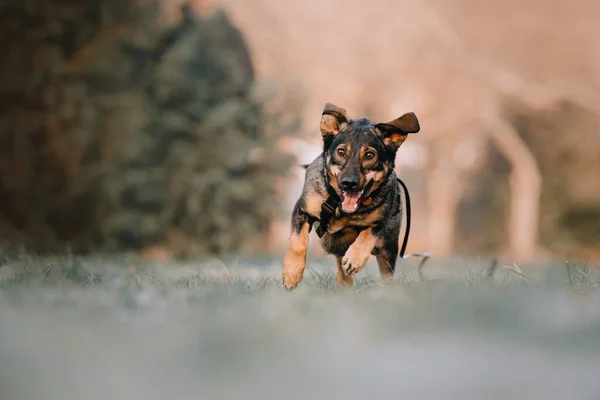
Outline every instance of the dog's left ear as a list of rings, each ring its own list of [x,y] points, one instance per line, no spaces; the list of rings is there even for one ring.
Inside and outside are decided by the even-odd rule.
[[[420,125],[416,116],[413,112],[409,112],[394,120],[386,123],[380,123],[375,125],[376,130],[380,133],[385,145],[389,147],[392,151],[396,151],[406,139],[408,134],[412,133],[416,133],[420,131]]]
[[[348,118],[346,110],[342,108],[331,103],[327,103],[324,108],[321,119],[320,124],[320,130],[324,139],[329,136],[332,137],[336,135],[347,126],[349,118]]]

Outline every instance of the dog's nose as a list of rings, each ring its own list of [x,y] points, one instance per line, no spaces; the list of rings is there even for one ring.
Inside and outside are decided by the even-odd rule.
[[[358,177],[354,176],[345,176],[344,178],[343,176],[341,183],[342,189],[347,190],[351,190],[349,191],[355,190],[358,188],[359,182]]]

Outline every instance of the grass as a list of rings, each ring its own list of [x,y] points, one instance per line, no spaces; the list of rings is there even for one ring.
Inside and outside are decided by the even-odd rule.
[[[280,287],[280,259],[254,259],[209,260],[193,263],[147,263],[130,256],[37,258],[21,252],[0,253],[0,399],[29,399],[221,399],[372,398],[383,399],[593,399],[600,389],[600,305],[598,268],[583,264],[558,262],[536,267],[474,259],[431,260],[420,270],[418,261],[410,260],[399,263],[395,282],[382,286],[373,261],[358,275],[355,287],[343,290],[336,288],[333,260],[312,259],[298,290],[288,293]]]

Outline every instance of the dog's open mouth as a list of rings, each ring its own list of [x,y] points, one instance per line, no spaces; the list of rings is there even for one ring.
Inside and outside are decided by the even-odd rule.
[[[342,199],[341,207],[343,212],[348,213],[354,213],[358,209],[360,202],[364,189],[358,192],[346,191],[341,191],[341,201]]]

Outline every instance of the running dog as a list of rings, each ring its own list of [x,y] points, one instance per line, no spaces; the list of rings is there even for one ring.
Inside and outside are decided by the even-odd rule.
[[[366,117],[353,120],[348,117],[346,110],[328,102],[322,113],[320,126],[323,142],[323,152],[307,166],[302,194],[296,203],[291,216],[291,231],[288,249],[283,262],[283,285],[288,290],[294,289],[303,278],[310,233],[314,225],[325,251],[337,258],[337,286],[353,285],[353,276],[363,268],[371,255],[376,255],[382,280],[393,277],[398,252],[402,205],[400,187],[394,170],[396,153],[409,134],[420,132],[420,124],[414,113],[410,112],[390,122],[376,123]]]

